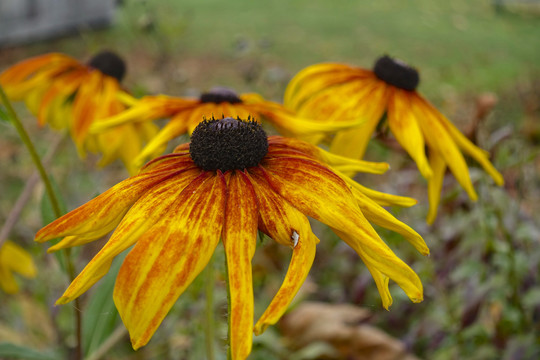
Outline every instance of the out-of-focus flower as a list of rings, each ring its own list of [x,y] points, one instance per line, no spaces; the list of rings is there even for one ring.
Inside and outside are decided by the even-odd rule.
[[[116,159],[120,158],[132,174],[139,170],[133,166],[133,157],[139,153],[145,143],[157,133],[158,128],[153,124],[128,124],[97,134],[89,134],[88,130],[91,124],[101,119],[121,112],[125,107],[120,98],[129,98],[119,85],[126,71],[124,61],[112,52],[105,51],[96,55],[86,64],[81,63],[75,59],[64,54],[54,53],[38,56],[21,62],[12,66],[0,74],[0,82],[9,98],[16,101],[23,100],[32,113],[36,115],[40,125],[48,124],[55,129],[68,129],[78,149],[80,155],[84,157],[87,151],[104,154],[99,165],[104,166]]]
[[[5,293],[12,294],[19,292],[19,287],[14,277],[14,273],[17,273],[27,278],[34,278],[37,273],[35,265],[30,254],[21,247],[11,241],[6,241],[0,248],[0,287]]]
[[[101,237],[116,228],[109,240],[72,283],[57,303],[63,304],[77,298],[108,272],[114,256],[134,245],[122,264],[117,278],[113,298],[124,323],[129,331],[134,349],[147,343],[179,296],[207,264],[221,238],[227,261],[230,298],[230,350],[233,359],[245,359],[251,351],[254,309],[251,262],[255,251],[257,231],[263,232],[279,243],[290,247],[293,253],[289,268],[281,288],[254,327],[257,335],[281,317],[304,281],[312,265],[318,240],[312,232],[307,215],[326,224],[356,251],[372,274],[386,309],[393,303],[387,284],[393,279],[415,303],[423,299],[422,283],[414,271],[395,255],[374,230],[369,221],[403,234],[424,255],[429,251],[420,235],[385,211],[377,202],[402,202],[403,198],[377,195],[374,201],[370,196],[374,194],[362,187],[353,187],[324,162],[329,161],[349,170],[381,173],[388,165],[343,158],[326,152],[302,141],[275,136],[268,137],[257,122],[226,118],[201,122],[194,131],[190,143],[178,146],[173,153],[156,158],[145,165],[137,176],[126,179],[104,193],[41,229],[35,239],[40,242],[63,236],[63,240],[48,250],[53,251],[87,243]]]
[[[270,122],[282,135],[289,136],[333,131],[354,125],[359,122],[343,122],[336,124],[325,124],[298,117],[294,113],[277,103],[265,100],[259,95],[254,93],[238,94],[227,88],[217,87],[203,94],[198,98],[184,98],[161,95],[144,97],[138,101],[133,100],[132,105],[128,110],[92,125],[91,132],[98,133],[122,124],[135,123],[144,123],[163,118],[170,118],[169,122],[159,133],[143,150],[134,162],[140,165],[171,140],[185,133],[191,134],[196,126],[205,118],[220,117],[247,118],[248,116]]]
[[[494,180],[496,184],[502,185],[504,181],[502,176],[489,161],[489,154],[472,143],[443,115],[416,91],[419,81],[419,74],[415,69],[398,60],[383,56],[376,61],[373,71],[343,64],[328,63],[309,66],[298,73],[291,81],[285,93],[285,106],[294,110],[301,116],[315,119],[322,123],[335,123],[343,120],[360,119],[364,121],[361,125],[354,128],[339,131],[333,139],[330,150],[334,153],[354,158],[361,158],[371,137],[383,115],[386,111],[389,128],[396,139],[415,161],[421,174],[428,180],[428,192],[430,207],[427,222],[432,223],[436,217],[444,175],[448,167],[473,201],[477,198],[462,151],[476,160]],[[320,135],[306,140],[313,142],[320,142],[324,136]],[[429,152],[426,156],[426,145]]]

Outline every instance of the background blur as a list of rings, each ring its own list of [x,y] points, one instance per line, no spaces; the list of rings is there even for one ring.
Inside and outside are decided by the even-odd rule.
[[[383,309],[373,280],[357,255],[322,226],[317,226],[321,240],[313,269],[298,299],[328,303],[337,330],[328,335],[315,317],[303,316],[312,329],[322,328],[312,339],[298,338],[304,332],[294,327],[296,322],[284,321],[256,339],[252,359],[394,359],[403,357],[362,357],[370,351],[369,334],[376,335],[375,326],[401,341],[400,346],[422,359],[536,359],[540,357],[540,203],[540,0],[470,1],[416,0],[342,1],[302,0],[257,2],[245,0],[94,1],[90,6],[62,0],[1,0],[0,5],[0,71],[28,57],[49,52],[62,52],[84,61],[103,49],[113,50],[125,58],[129,69],[124,85],[137,96],[160,93],[179,96],[194,96],[214,86],[228,86],[240,92],[255,92],[280,103],[288,81],[301,69],[317,62],[345,62],[370,69],[378,56],[388,54],[420,69],[420,92],[430,100],[470,138],[492,153],[493,162],[506,178],[505,188],[499,188],[471,161],[471,175],[481,199],[473,204],[450,176],[446,179],[439,219],[430,228],[424,223],[427,210],[426,185],[410,159],[396,146],[374,142],[368,148],[367,159],[391,162],[392,169],[385,176],[360,176],[357,180],[376,189],[417,198],[420,204],[410,209],[393,209],[393,213],[424,236],[433,254],[424,259],[397,235],[378,229],[390,246],[419,273],[425,288],[425,302],[412,305],[398,287],[391,288],[395,303],[388,312]],[[21,282],[24,291],[12,298],[0,292],[0,340],[39,350],[37,359],[64,357],[56,345],[58,339],[73,336],[69,308],[52,305],[68,284],[54,258],[45,254],[45,246],[33,244],[32,238],[43,222],[39,211],[43,189],[38,187],[10,238],[32,250],[41,271],[36,280]],[[200,279],[180,299],[148,346],[134,353],[126,336],[107,353],[106,359],[204,359],[202,327],[204,296]],[[95,157],[80,161],[70,140],[63,142],[48,166],[62,192],[67,209],[73,209],[127,176],[120,163],[97,171]],[[0,122],[0,219],[5,219],[33,170],[28,154],[10,124]],[[114,274],[110,274],[82,298],[84,305],[86,353],[91,353],[121,324],[111,299]],[[279,286],[288,264],[290,252],[263,238],[254,260],[256,311],[260,315]],[[20,103],[16,105],[43,155],[60,135],[48,128],[38,128],[35,120]],[[222,278],[217,291],[220,334],[226,339],[226,292]],[[82,269],[101,244],[78,250],[77,270]],[[360,315],[357,308],[342,309],[338,304],[352,304],[364,308]],[[215,256],[222,269],[223,255],[219,247]],[[355,333],[360,326],[368,326],[368,335]],[[30,28],[38,28],[38,37],[32,40]]]

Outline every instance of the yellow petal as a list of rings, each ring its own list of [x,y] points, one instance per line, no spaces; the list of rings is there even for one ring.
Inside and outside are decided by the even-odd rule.
[[[176,213],[179,206],[178,197],[187,185],[198,176],[199,171],[190,170],[179,176],[165,180],[146,193],[132,206],[106,244],[73,281],[56,304],[64,304],[76,298],[86,291],[108,272],[114,257],[131,246],[163,217]]]
[[[131,205],[143,194],[165,178],[168,172],[175,173],[169,167],[160,172],[159,169],[126,179],[92,200],[58,219],[43,228],[36,234],[35,241],[42,242],[64,236],[81,235],[89,233],[100,233],[99,229],[106,228],[112,230],[120,221]]]
[[[298,235],[297,245],[293,249],[293,253],[287,273],[283,282],[280,288],[263,314],[255,325],[254,330],[256,335],[262,334],[268,326],[276,323],[285,312],[297,293],[301,286],[304,282],[314,261],[316,250],[316,245],[319,241],[310,229],[306,231],[300,231],[302,235]]]
[[[477,195],[470,180],[468,168],[462,154],[450,135],[443,125],[437,120],[436,115],[432,113],[431,109],[425,106],[417,94],[411,101],[412,107],[423,133],[428,146],[438,152],[443,158],[457,180],[468,194],[471,200],[476,201]]]
[[[0,266],[4,266],[8,268],[12,271],[16,272],[27,278],[34,278],[37,274],[37,270],[32,257],[26,250],[18,245],[11,241],[6,241],[0,250]]]
[[[350,187],[365,195],[374,201],[381,206],[391,206],[410,207],[415,205],[418,203],[416,199],[408,197],[390,194],[374,190],[361,185],[349,177],[342,173],[338,170],[334,169],[334,172],[340,176]]]
[[[12,272],[6,267],[0,265],[0,288],[5,292],[8,294],[14,294],[18,292],[19,291],[19,287],[16,281]]]
[[[410,227],[393,216],[381,206],[364,194],[353,188],[352,191],[357,201],[359,207],[367,220],[380,226],[400,234],[408,240],[422,255],[429,255],[429,249],[421,236]]]
[[[426,108],[430,109],[431,114],[435,116],[450,134],[458,146],[478,162],[493,179],[497,185],[502,186],[504,183],[504,179],[500,173],[496,170],[489,160],[489,153],[486,151],[476,146],[455,127],[446,117],[435,108],[425,99],[421,98],[422,101]]]
[[[282,285],[270,304],[255,326],[254,331],[258,335],[265,331],[267,326],[276,323],[283,314],[305,280],[312,265],[318,240],[312,232],[307,218],[286,200],[271,189],[266,180],[255,173],[250,179],[255,189],[259,206],[259,228],[277,242],[293,248],[293,254],[290,265]]]
[[[146,344],[150,339],[179,296],[208,263],[219,240],[224,219],[226,195],[225,183],[221,177],[210,173],[204,173],[189,185],[174,199],[174,207],[149,229],[144,234],[125,259],[118,274],[114,291],[114,302],[125,325],[129,331],[133,348],[137,349]]]
[[[389,247],[382,241],[358,208],[354,197],[342,180],[327,169],[305,160],[268,161],[262,174],[274,190],[290,201],[300,211],[346,234],[345,241],[358,252],[362,251],[368,263],[385,275],[397,282],[413,301],[420,301],[422,297],[422,287],[417,275],[391,251]]]
[[[389,168],[389,164],[382,162],[374,162],[354,159],[334,154],[327,151],[319,147],[301,140],[286,137],[276,136],[270,136],[268,139],[269,143],[268,156],[272,156],[282,151],[290,152],[293,150],[311,157],[342,171],[351,171],[378,174],[384,174]]]
[[[424,137],[416,119],[415,115],[412,110],[412,105],[411,92],[400,89],[393,88],[389,101],[388,108],[388,124],[392,133],[396,139],[416,163],[420,172],[424,178],[429,179],[432,175],[432,171],[428,163],[425,152]]]
[[[228,196],[225,214],[225,221],[222,234],[227,263],[229,298],[229,341],[230,347],[229,352],[232,359],[246,359],[251,352],[254,310],[254,305],[251,262],[256,248],[257,228],[257,203],[254,189],[246,175],[242,171],[226,172]]]
[[[437,214],[438,207],[440,200],[442,187],[443,183],[444,175],[446,171],[446,164],[444,160],[440,154],[436,151],[430,151],[430,163],[433,170],[433,174],[432,178],[428,182],[428,189],[429,209],[426,222],[431,225],[435,221]]]

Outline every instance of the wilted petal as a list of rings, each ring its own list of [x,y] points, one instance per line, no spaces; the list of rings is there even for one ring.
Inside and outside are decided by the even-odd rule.
[[[132,345],[134,349],[144,346],[150,339],[179,296],[208,263],[219,240],[224,219],[226,192],[225,184],[222,178],[211,173],[203,173],[184,189],[181,194],[175,196],[168,212],[162,214],[161,219],[146,231],[124,260],[117,277],[114,293],[114,301],[122,319],[130,334]]]

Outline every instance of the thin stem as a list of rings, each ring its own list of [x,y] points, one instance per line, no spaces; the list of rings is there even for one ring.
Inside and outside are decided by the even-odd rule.
[[[33,191],[40,178],[39,173],[35,170],[28,179],[23,190],[11,210],[3,226],[0,230],[0,249],[4,242],[8,237],[11,231],[19,219],[20,215],[26,204],[30,199]],[[63,136],[58,136],[53,142],[47,153],[43,159],[43,164],[49,164],[53,156],[64,138]]]
[[[57,196],[47,173],[35,148],[31,140],[20,119],[16,113],[2,86],[0,84],[0,102],[6,107],[7,114],[18,133],[21,139],[27,148],[44,184],[56,218],[59,218],[62,214]],[[74,312],[76,325],[76,334],[77,342],[75,350],[75,360],[82,360],[82,318],[78,299],[76,299]],[[71,283],[75,277],[75,271],[71,256],[70,249],[65,249],[64,252],[66,259],[68,275]]]
[[[50,199],[53,210],[57,218],[62,215],[57,197],[53,189],[52,185],[39,156],[30,138],[18,116],[14,110],[1,85],[0,86],[0,99],[6,108],[7,112],[21,139],[27,148],[46,188],[47,193]]]
[[[208,360],[215,360],[214,342],[215,336],[214,308],[214,294],[215,282],[214,261],[212,257],[206,267],[205,272],[205,279],[206,285],[205,289],[206,301],[205,313],[206,311],[205,332],[205,337],[207,357]]]

